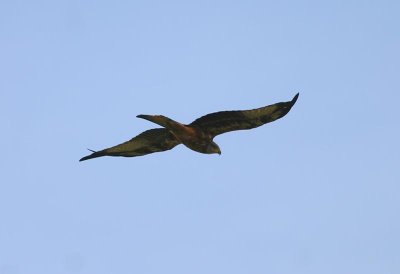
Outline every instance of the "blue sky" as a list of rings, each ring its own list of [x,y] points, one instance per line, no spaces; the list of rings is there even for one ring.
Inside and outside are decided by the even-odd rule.
[[[44,1],[1,1],[0,6],[0,114],[2,146],[0,196],[0,274],[35,273],[174,273],[253,273],[342,273],[400,273],[400,227],[399,116],[400,27],[399,1]],[[101,158],[79,163],[78,159],[89,153],[85,148],[100,149],[120,143],[153,126],[150,122],[135,118],[137,114],[162,114],[185,123],[212,111],[253,108],[291,99],[299,91],[301,96],[287,117],[257,129],[226,134],[215,139],[222,149],[222,155],[201,155],[180,145],[171,151],[135,158]]]

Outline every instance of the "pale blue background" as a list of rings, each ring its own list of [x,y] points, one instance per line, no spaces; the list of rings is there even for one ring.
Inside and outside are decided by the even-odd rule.
[[[400,155],[399,151],[400,51],[400,1],[72,1],[3,1],[0,5],[0,114],[1,136],[0,229],[0,274],[126,273],[217,274],[224,273],[387,274],[400,274]],[[299,100],[290,113],[281,120],[254,130],[227,134],[215,138],[222,150],[222,156],[198,154],[182,146],[171,151],[138,158],[102,158],[79,163],[79,158],[88,154],[86,148],[100,149],[120,143],[153,126],[150,122],[134,118],[138,114],[163,114],[187,123],[206,113],[223,110],[252,108],[290,99],[299,91]]]

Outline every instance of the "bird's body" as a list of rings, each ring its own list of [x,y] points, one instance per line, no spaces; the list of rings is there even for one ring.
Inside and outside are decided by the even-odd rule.
[[[212,140],[216,136],[228,132],[238,130],[252,129],[276,120],[286,115],[290,110],[297,100],[299,93],[291,101],[278,103],[255,109],[239,111],[223,111],[209,114],[199,118],[187,125],[182,124],[162,115],[138,115],[137,117],[153,122],[164,128],[149,129],[128,141],[113,147],[92,153],[92,154],[80,159],[82,161],[103,156],[120,156],[131,157],[169,150],[181,143],[193,150],[202,153],[209,154],[216,153],[221,154],[220,147]]]
[[[209,148],[213,138],[213,136],[200,128],[200,127],[182,124],[162,115],[138,115],[137,117],[153,122],[168,129],[176,138],[180,142],[189,148],[195,151],[208,154],[218,152],[213,150]]]

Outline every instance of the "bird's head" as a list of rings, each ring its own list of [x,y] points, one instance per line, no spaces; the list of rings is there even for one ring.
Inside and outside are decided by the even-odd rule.
[[[212,143],[211,141],[207,148],[207,153],[212,154],[216,154],[214,153],[221,155],[221,151],[219,147],[216,143],[212,141]]]

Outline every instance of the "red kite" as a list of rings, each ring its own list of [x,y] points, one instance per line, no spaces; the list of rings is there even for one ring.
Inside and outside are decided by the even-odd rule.
[[[292,100],[287,102],[282,102],[251,110],[233,111],[223,111],[209,114],[197,119],[188,125],[182,124],[162,115],[138,115],[137,117],[153,122],[164,128],[156,128],[145,131],[128,141],[110,148],[99,151],[92,151],[93,153],[79,160],[82,161],[103,156],[116,156],[133,157],[169,150],[182,143],[187,147],[193,150],[201,153],[210,154],[216,153],[221,154],[220,147],[212,140],[216,136],[228,132],[238,130],[242,130],[255,128],[283,117],[288,113],[297,100],[299,94],[296,94]]]

